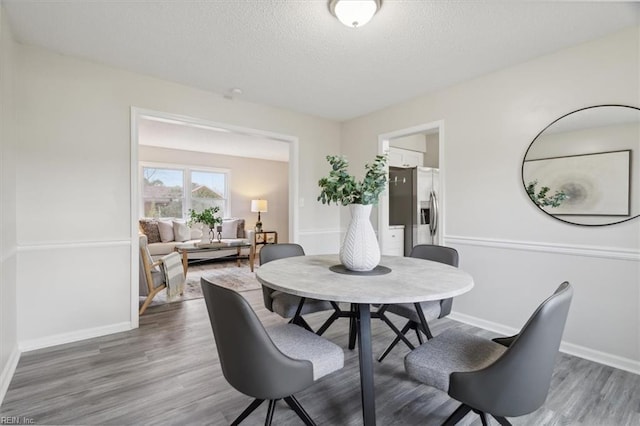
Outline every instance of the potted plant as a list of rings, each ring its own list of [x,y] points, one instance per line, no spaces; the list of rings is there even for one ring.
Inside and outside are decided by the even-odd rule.
[[[205,208],[202,212],[198,213],[194,209],[189,209],[189,225],[192,225],[194,223],[201,223],[209,227],[209,239],[212,243],[214,239],[214,229],[217,224],[222,224],[222,218],[215,215],[219,212],[220,208],[219,206]]]
[[[329,204],[334,203],[345,206],[351,204],[373,205],[377,204],[380,194],[385,190],[387,179],[387,172],[385,167],[387,159],[385,155],[377,155],[373,163],[365,165],[366,173],[362,181],[358,182],[354,176],[348,174],[347,170],[349,163],[345,156],[330,155],[325,158],[332,167],[328,177],[321,178],[318,183],[321,189],[321,193],[317,200],[325,204]]]
[[[317,199],[324,204],[350,205],[351,219],[340,250],[340,261],[347,269],[355,271],[369,271],[375,268],[380,260],[380,252],[377,239],[369,218],[372,206],[378,202],[380,194],[384,191],[387,181],[386,156],[377,154],[373,163],[365,165],[366,174],[361,181],[357,181],[354,176],[349,174],[347,170],[349,163],[345,156],[330,155],[326,158],[332,168],[328,176],[319,180],[318,184],[321,188],[321,192]]]

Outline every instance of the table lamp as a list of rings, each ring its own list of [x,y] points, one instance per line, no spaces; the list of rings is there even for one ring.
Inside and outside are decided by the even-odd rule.
[[[251,212],[258,212],[258,221],[256,222],[255,229],[258,233],[262,231],[262,224],[260,214],[262,212],[268,212],[268,204],[267,200],[258,199],[251,201]]]

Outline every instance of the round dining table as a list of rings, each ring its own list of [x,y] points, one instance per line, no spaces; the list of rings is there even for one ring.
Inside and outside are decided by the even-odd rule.
[[[415,304],[420,318],[426,324],[419,302],[445,299],[463,294],[471,290],[474,284],[472,276],[456,267],[432,261],[408,257],[382,256],[379,266],[372,271],[359,273],[346,270],[340,264],[338,255],[312,255],[292,257],[275,260],[260,266],[256,271],[256,276],[261,284],[270,288],[301,297],[338,302],[345,302],[357,306],[355,324],[357,328],[363,421],[366,426],[376,424],[372,345],[371,340],[371,304],[386,305],[390,304],[411,303]]]

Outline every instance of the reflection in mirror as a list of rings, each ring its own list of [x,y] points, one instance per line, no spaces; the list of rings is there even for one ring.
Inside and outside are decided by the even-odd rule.
[[[562,221],[582,225],[606,225],[623,222],[638,217],[640,212],[640,108],[618,105],[602,105],[580,109],[557,119],[539,133],[528,148],[522,166],[522,177],[525,190],[534,204],[546,213]]]

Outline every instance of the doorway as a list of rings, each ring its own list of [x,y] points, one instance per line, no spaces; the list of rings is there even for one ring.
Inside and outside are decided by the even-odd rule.
[[[417,167],[428,167],[439,171],[433,175],[433,186],[438,188],[437,208],[430,222],[437,224],[437,234],[434,230],[430,243],[442,245],[445,227],[444,218],[444,198],[445,194],[444,181],[444,121],[440,120],[379,135],[378,139],[379,143],[378,152],[389,156],[389,163],[390,167],[396,166],[409,169]],[[404,255],[404,234],[415,234],[415,229],[411,230],[407,229],[403,225],[402,229],[391,229],[390,224],[390,206],[389,189],[381,195],[378,207],[378,232],[380,247],[383,254]],[[397,240],[400,235],[403,239],[400,246]]]
[[[177,126],[185,126],[197,130],[206,130],[225,135],[228,141],[225,147],[235,146],[237,153],[239,144],[246,151],[262,149],[261,145],[284,146],[288,160],[288,205],[286,209],[288,213],[288,223],[286,227],[288,234],[288,240],[294,242],[298,241],[298,206],[295,201],[298,197],[298,166],[299,162],[298,153],[298,138],[294,136],[211,121],[173,114],[131,107],[131,166],[130,171],[131,181],[131,323],[134,328],[139,325],[138,310],[138,285],[139,263],[138,220],[140,216],[140,180],[139,154],[141,145],[140,140],[141,128],[150,121],[160,122],[164,124],[171,123]],[[248,198],[252,198],[255,194],[246,193]],[[234,155],[226,150],[223,155]],[[262,152],[276,151],[267,149]],[[199,151],[193,147],[190,151]],[[273,158],[277,161],[284,161]]]

